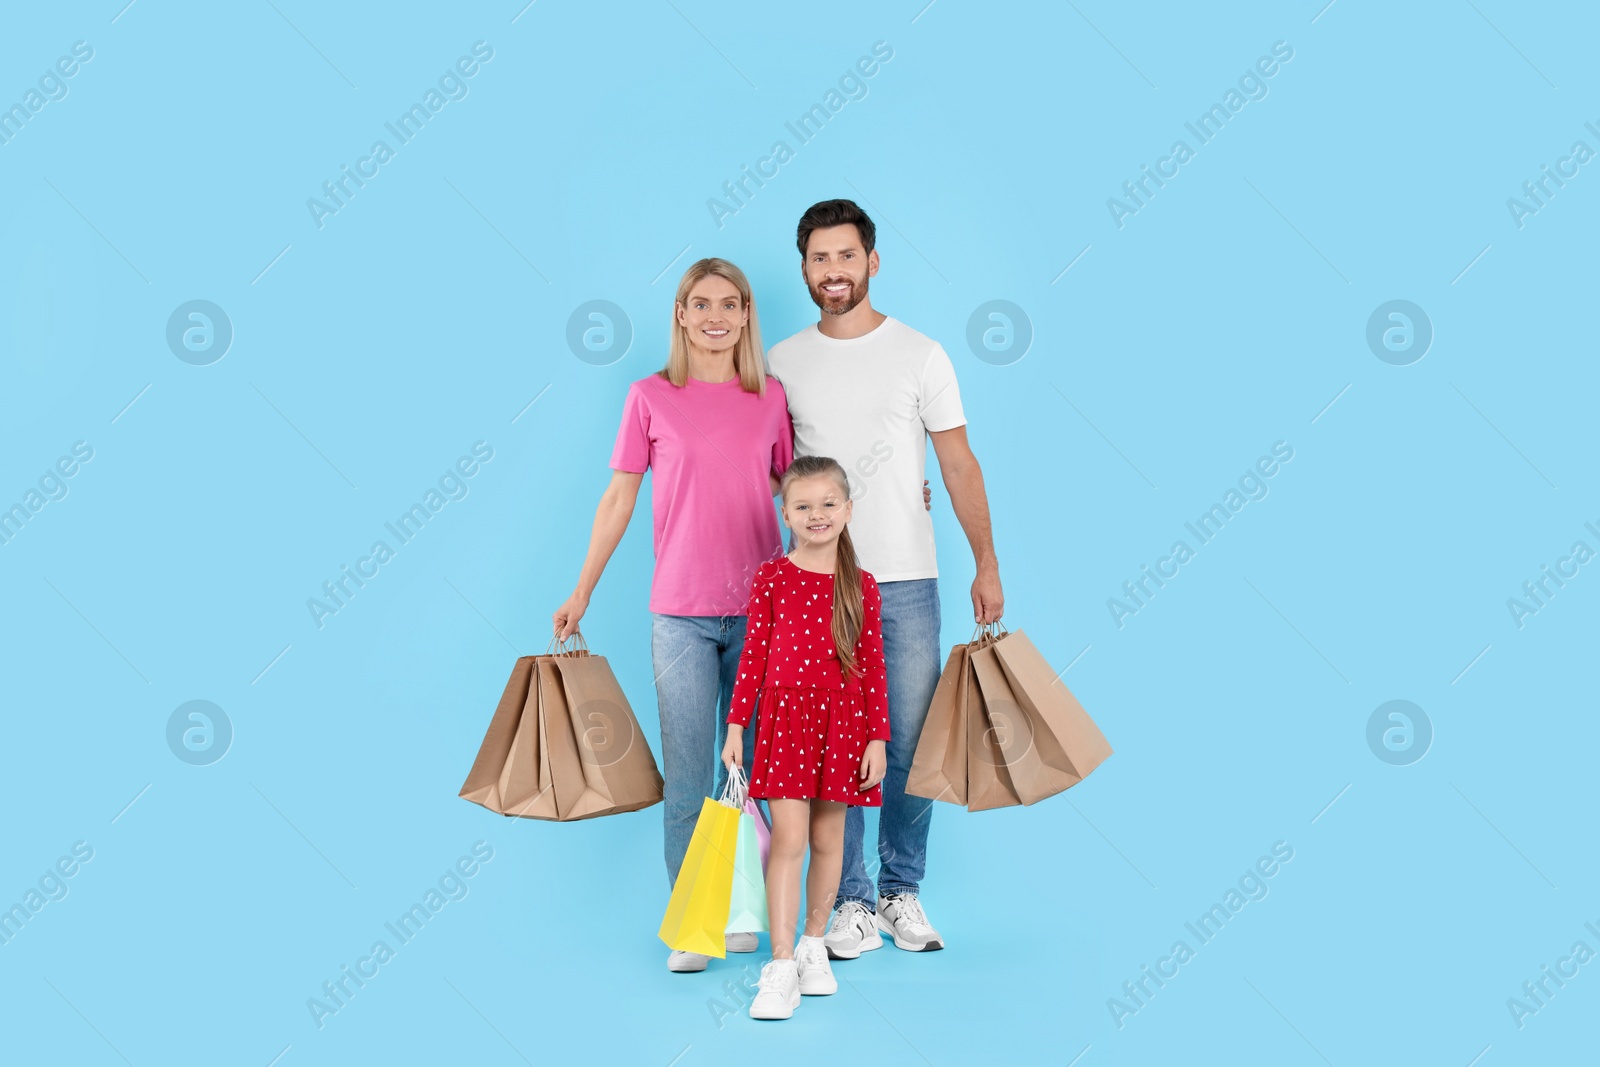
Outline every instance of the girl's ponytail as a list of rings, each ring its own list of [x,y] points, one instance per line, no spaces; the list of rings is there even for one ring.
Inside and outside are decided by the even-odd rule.
[[[844,678],[848,679],[856,668],[854,649],[863,627],[864,613],[862,580],[860,564],[847,526],[841,529],[837,547],[832,625],[831,630]]]

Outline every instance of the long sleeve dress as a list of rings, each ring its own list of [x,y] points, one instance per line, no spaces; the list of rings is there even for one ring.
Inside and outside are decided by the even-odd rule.
[[[881,617],[881,595],[875,578],[862,571],[864,620],[854,651],[856,669],[848,680],[843,677],[832,634],[834,575],[803,570],[785,556],[763,564],[752,582],[747,628],[727,722],[745,727],[756,717],[757,732],[750,775],[750,796],[761,798],[821,799],[861,806],[881,806],[881,783],[864,792],[858,789],[861,759],[868,740],[890,738]]]

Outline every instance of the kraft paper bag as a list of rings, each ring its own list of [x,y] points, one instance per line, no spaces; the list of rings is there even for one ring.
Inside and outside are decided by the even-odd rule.
[[[574,819],[638,810],[663,800],[663,779],[637,721],[605,658],[593,654],[579,657],[556,657],[552,663],[559,677],[579,759],[579,767],[586,789],[565,818]]]
[[[538,684],[539,791],[553,796],[557,821],[567,821],[583,817],[581,813],[596,812],[605,806],[605,798],[591,796],[586,782],[570,715],[554,657],[540,657],[536,665]]]
[[[1008,689],[1003,692],[992,689],[985,691],[976,674],[976,663],[992,641],[987,634],[982,641],[969,646],[969,678],[967,684],[967,807],[970,812],[1022,804],[1013,782],[1006,751],[1018,734],[1006,714],[1011,704]],[[995,698],[999,719],[992,715],[987,702]]]
[[[537,705],[534,693],[534,656],[525,656],[517,660],[468,776],[459,794],[463,798],[504,815],[507,809],[501,798],[500,782],[503,769],[507,766],[517,732],[526,708]]]
[[[973,670],[982,699],[982,739],[969,749],[969,759],[998,768],[996,777],[1004,783],[1006,789],[986,794],[982,808],[1013,804],[1031,804],[1062,791],[1080,780],[1076,775],[1047,765],[1042,758],[1039,743],[1042,726],[1030,709],[1024,706],[997,657],[997,651],[1006,635],[1002,634],[971,654]],[[980,765],[975,773],[987,771],[987,767]],[[981,810],[977,804],[968,810]]]
[[[518,659],[460,796],[500,814],[557,821],[571,821],[642,808],[662,800],[662,781],[652,753],[604,657],[591,656],[579,637],[575,647]]]
[[[1067,786],[1075,784],[1097,768],[1113,751],[1103,734],[1024,633],[1019,630],[1001,636],[993,648],[994,658],[1001,667],[1016,699],[1033,724],[1034,742],[1043,765],[1068,776]]]
[[[968,730],[967,713],[969,678],[969,645],[956,645],[952,649],[930,705],[908,774],[906,792],[912,795],[964,805],[968,802],[967,745]]]
[[[726,958],[725,932],[729,919],[741,808],[730,803],[736,793],[725,790],[722,801],[706,797],[660,927],[659,936],[671,949],[689,951],[719,958]]]

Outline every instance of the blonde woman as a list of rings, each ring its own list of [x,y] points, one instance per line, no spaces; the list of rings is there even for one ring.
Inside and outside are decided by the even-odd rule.
[[[655,567],[649,606],[653,615],[652,648],[659,707],[665,787],[665,854],[669,888],[675,883],[704,798],[721,790],[716,770],[745,632],[752,577],[761,563],[783,553],[772,497],[793,456],[793,434],[783,387],[765,374],[755,303],[746,276],[732,262],[710,257],[690,265],[677,289],[667,367],[630,385],[611,462],[612,476],[598,507],[586,558],[574,592],[553,615],[554,630],[563,637],[577,630],[603,571],[630,521],[645,470],[652,471]],[[667,964],[672,971],[702,971],[709,961],[705,955],[674,950]],[[755,934],[729,934],[729,951],[756,951]],[[748,734],[743,741],[748,766],[752,739]]]

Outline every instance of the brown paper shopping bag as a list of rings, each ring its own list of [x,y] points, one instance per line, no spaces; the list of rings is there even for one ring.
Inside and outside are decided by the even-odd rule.
[[[996,654],[1007,636],[1003,633],[989,639],[971,653],[973,671],[982,700],[982,737],[969,751],[969,774],[974,778],[994,779],[996,786],[985,793],[981,807],[975,803],[970,810],[1036,802],[1061,791],[1081,780],[1070,772],[1050,766],[1042,759],[1040,725],[1029,707],[1025,706]]]
[[[559,683],[573,746],[571,753],[577,757],[576,777],[585,787],[568,808],[557,794],[562,819],[577,819],[637,810],[663,800],[663,780],[636,719],[604,656],[587,655],[569,658],[555,657],[551,665]],[[568,754],[563,741],[559,758],[566,759]],[[544,705],[547,715],[554,713],[553,705]]]
[[[575,648],[562,647],[554,653],[518,659],[460,796],[501,814],[546,820],[569,821],[644,808],[662,799],[662,781],[653,756],[633,714],[603,657],[591,656],[579,638]]]
[[[510,762],[520,727],[526,714],[530,726],[536,726],[535,717],[537,696],[533,656],[524,656],[516,661],[473,765],[459,795],[498,813],[509,813],[501,789],[503,773]],[[536,762],[528,765],[536,770]]]
[[[964,805],[967,801],[967,707],[969,680],[968,645],[956,645],[952,649],[930,705],[908,774],[906,792],[912,795]]]
[[[1021,750],[1015,741],[1024,732],[1017,729],[1015,706],[998,670],[979,672],[979,665],[987,661],[993,637],[988,633],[968,646],[969,674],[967,708],[967,755],[968,811],[977,811],[1022,804],[1012,778],[1012,761]],[[993,684],[996,676],[1002,681],[1000,687]]]
[[[1024,633],[1020,630],[1001,635],[993,647],[993,657],[1002,669],[1017,702],[1031,722],[1035,745],[1041,762],[1047,767],[1068,777],[1065,788],[1080,781],[1102,763],[1113,751],[1103,734]]]

